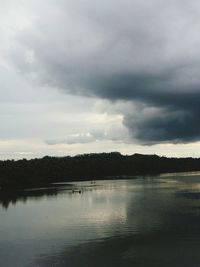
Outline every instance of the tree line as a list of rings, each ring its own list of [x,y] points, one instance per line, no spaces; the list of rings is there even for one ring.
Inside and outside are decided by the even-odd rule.
[[[46,156],[39,159],[34,159],[10,160],[0,161],[0,189],[13,189],[44,185],[45,185],[55,182],[62,182],[88,180],[105,179],[116,178],[125,176],[126,177],[138,175],[155,174],[170,172],[195,171],[200,171],[200,158],[172,158],[162,157],[155,155],[144,155],[140,154],[126,155],[122,155],[118,152],[112,152],[110,153],[97,153],[78,155],[77,156],[55,157]]]

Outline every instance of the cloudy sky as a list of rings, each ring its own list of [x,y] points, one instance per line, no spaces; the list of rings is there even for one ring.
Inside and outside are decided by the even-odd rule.
[[[200,13],[200,2],[196,0],[191,1],[179,0],[152,0],[148,1],[140,0],[75,0],[8,0],[0,2],[0,141],[0,159],[41,157],[48,154],[58,156],[79,154],[79,153],[119,151],[125,154],[140,153],[173,156],[200,156]]]

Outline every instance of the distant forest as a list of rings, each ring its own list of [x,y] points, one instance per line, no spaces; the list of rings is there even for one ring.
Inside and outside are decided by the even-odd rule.
[[[120,178],[124,177],[128,178],[132,176],[152,174],[152,175],[169,172],[196,171],[200,170],[200,158],[174,158],[160,157],[156,155],[143,155],[139,154],[127,155],[122,155],[116,151],[111,153],[87,154],[74,156],[58,157],[52,157],[46,156],[40,159],[34,159],[28,160],[24,159],[20,160],[12,160],[0,161],[0,186],[1,190],[6,189],[15,189],[46,185],[55,182],[62,182],[105,179]]]

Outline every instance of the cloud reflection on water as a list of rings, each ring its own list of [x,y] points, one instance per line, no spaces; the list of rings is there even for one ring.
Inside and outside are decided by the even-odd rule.
[[[66,266],[100,266],[162,266],[199,266],[194,264],[200,263],[200,257],[197,249],[200,244],[199,233],[199,218],[200,214],[197,208],[200,204],[199,200],[185,197],[182,193],[186,188],[192,193],[199,191],[200,176],[183,178],[179,177],[149,177],[133,180],[99,181],[94,184],[88,182],[78,183],[59,187],[54,191],[49,190],[49,194],[44,190],[26,192],[26,202],[21,202],[22,197],[16,198],[15,205],[9,205],[7,209],[0,209],[1,220],[0,227],[4,232],[0,231],[1,238],[0,247],[0,263],[7,262],[6,267],[13,267],[13,263],[24,266],[39,267],[55,266],[59,267]],[[8,242],[12,242],[13,246],[7,253],[13,257],[7,257],[3,250]],[[72,193],[72,185],[76,188],[81,189],[81,193]]]

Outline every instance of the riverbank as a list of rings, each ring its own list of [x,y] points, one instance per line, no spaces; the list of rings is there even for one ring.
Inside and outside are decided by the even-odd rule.
[[[59,158],[46,156],[40,159],[36,159],[26,160],[26,159],[14,161],[15,160],[0,161],[0,186],[1,190],[23,188],[47,185],[58,182],[84,181],[89,180],[109,179],[112,177],[131,177],[139,175],[155,175],[163,173],[167,173],[195,171],[200,171],[200,158],[172,158],[162,157],[155,155],[143,155],[139,154],[127,155],[122,155],[116,151],[111,153],[89,154],[79,155],[72,157],[68,156]]]

